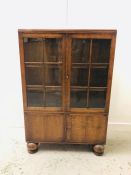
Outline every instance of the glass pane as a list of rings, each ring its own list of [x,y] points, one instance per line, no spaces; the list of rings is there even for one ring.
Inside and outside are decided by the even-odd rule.
[[[80,68],[73,67],[71,73],[71,85],[74,86],[87,86],[88,84],[88,69],[87,68],[83,68],[79,67]]]
[[[62,97],[61,90],[57,89],[56,90],[52,90],[48,88],[48,90],[46,87],[46,107],[58,107],[62,106]]]
[[[45,65],[45,85],[52,86],[50,85],[55,86],[61,85],[62,72],[61,71],[61,65]]]
[[[109,63],[110,51],[111,44],[111,40],[109,39],[94,39],[92,45],[92,55],[91,57],[92,63]]]
[[[82,108],[87,107],[87,90],[73,89],[71,89],[71,98],[70,96],[71,100],[71,107],[77,107]]]
[[[62,44],[61,39],[55,38],[47,38],[49,39],[45,39],[45,48],[44,61],[47,62],[61,62],[62,60],[61,61],[62,57]]]
[[[35,66],[31,67],[29,66],[30,67],[26,67],[26,84],[29,85],[42,85],[43,83],[43,67],[42,66],[38,66],[34,67]]]
[[[89,56],[90,44],[90,40],[88,39],[73,39],[72,42],[72,63],[85,63],[89,62]]]
[[[41,38],[24,38],[24,56],[25,62],[42,62],[43,60],[43,42]]]
[[[99,87],[106,87],[107,85],[108,70],[107,68],[99,68],[101,67],[96,68],[92,67],[91,70],[90,85],[90,86]]]
[[[92,108],[104,108],[105,106],[106,95],[106,91],[90,91],[89,94],[89,107]]]
[[[27,90],[27,106],[38,107],[40,107],[44,105],[43,96],[43,91],[41,90]]]

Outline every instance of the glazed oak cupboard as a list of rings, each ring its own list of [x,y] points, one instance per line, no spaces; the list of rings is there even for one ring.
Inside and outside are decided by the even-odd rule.
[[[22,87],[23,93],[25,128],[27,147],[30,153],[36,152],[40,143],[60,143],[87,144],[92,145],[93,150],[97,155],[102,155],[104,151],[104,145],[106,141],[106,136],[108,117],[111,87],[114,56],[115,46],[116,30],[24,30],[20,29],[19,32],[20,59],[21,63]]]

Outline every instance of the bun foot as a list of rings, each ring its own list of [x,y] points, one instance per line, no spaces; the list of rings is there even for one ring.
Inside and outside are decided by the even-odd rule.
[[[102,156],[104,153],[104,145],[94,145],[93,148],[93,152],[98,156]]]
[[[32,154],[37,152],[38,150],[38,143],[27,143],[27,146],[28,152]]]

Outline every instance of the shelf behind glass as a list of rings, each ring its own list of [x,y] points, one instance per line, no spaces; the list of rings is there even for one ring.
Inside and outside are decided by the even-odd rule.
[[[87,63],[89,62],[90,46],[90,39],[72,39],[72,55],[71,53],[72,59],[72,63],[79,63],[79,62],[83,63]]]
[[[98,91],[92,90],[89,91],[89,92],[88,107],[91,108],[104,108],[105,107],[106,97],[106,90],[100,90],[102,91],[96,90]]]
[[[109,39],[93,39],[92,42],[91,62],[94,63],[109,63],[110,51],[111,44],[111,40]]]

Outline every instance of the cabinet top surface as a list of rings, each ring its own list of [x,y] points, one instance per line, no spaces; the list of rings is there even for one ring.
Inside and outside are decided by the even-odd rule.
[[[56,33],[89,33],[104,34],[102,33],[109,34],[116,34],[117,32],[117,30],[115,29],[18,29],[18,32],[21,33],[51,33],[49,32]]]

